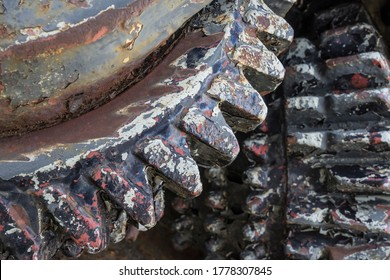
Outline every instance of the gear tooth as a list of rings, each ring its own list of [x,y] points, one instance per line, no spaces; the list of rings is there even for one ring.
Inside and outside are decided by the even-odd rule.
[[[232,162],[237,156],[239,152],[239,145],[233,132],[226,122],[216,102],[210,98],[204,97],[196,102],[196,107],[190,108],[181,119],[179,127],[189,136],[188,142],[193,156],[196,161],[203,166],[222,165],[226,165]]]
[[[311,26],[313,33],[319,35],[325,31],[331,29],[339,28],[344,26],[361,22],[371,23],[371,19],[366,10],[361,3],[344,3],[339,5],[338,5],[322,11],[319,11],[313,19]]]
[[[175,129],[172,129],[170,135],[166,138],[159,136],[141,139],[136,145],[135,153],[146,162],[152,166],[158,173],[162,175],[166,182],[166,187],[170,189],[177,194],[186,197],[193,197],[197,196],[201,193],[202,189],[198,167],[195,161],[191,156],[190,150],[187,145],[185,136]]]
[[[264,189],[267,188],[268,176],[268,171],[269,167],[265,166],[255,166],[257,167],[249,168],[244,174],[244,182],[250,185],[251,187],[256,188]]]
[[[34,203],[34,199],[29,195],[18,190],[16,186],[12,184],[8,184],[8,188],[5,184],[1,186],[0,201],[0,219],[2,224],[0,227],[0,239],[6,248],[11,248],[11,255],[19,259],[47,259],[51,258],[53,253],[60,245],[60,234],[46,229],[49,218],[45,215],[45,211],[41,205]],[[59,236],[52,238],[56,233]]]
[[[41,199],[55,219],[71,236],[78,246],[86,248],[90,253],[96,253],[105,249],[108,244],[108,227],[104,207],[98,195],[98,189],[93,187],[85,177],[78,177],[71,182],[71,188],[69,188],[63,183],[58,183],[54,180],[50,182],[40,184],[36,194]]]
[[[287,69],[284,90],[287,101],[286,116],[287,133],[288,173],[287,222],[290,232],[285,252],[293,258],[314,259],[328,258],[347,259],[380,259],[386,256],[390,225],[388,220],[389,202],[389,150],[388,131],[389,107],[388,90],[390,69],[388,61],[380,51],[384,52],[377,31],[366,23],[354,24],[367,17],[360,4],[349,4],[328,10],[316,16],[315,23],[316,34],[320,35],[319,56],[307,62],[298,57],[298,48],[287,54],[292,66]],[[304,49],[315,55],[313,45]],[[308,79],[310,84],[299,83],[299,79]],[[308,64],[295,64],[303,62]]]
[[[150,176],[145,165],[128,154],[126,162],[118,163],[112,163],[105,165],[99,165],[92,173],[92,178],[97,186],[105,190],[112,200],[120,205],[138,225],[137,226],[142,230],[154,227],[161,214],[162,209],[156,209],[156,206],[163,206],[163,202],[154,202],[155,195],[161,199],[159,192],[160,186],[154,186],[148,180],[148,176]],[[127,165],[127,161],[132,162],[131,166]]]
[[[334,182],[334,187],[338,190],[344,192],[356,192],[375,193],[390,194],[390,165],[379,165],[374,162],[366,161],[371,166],[358,166],[338,165],[330,167],[329,170],[330,176]]]
[[[390,209],[390,198],[384,196],[380,197],[370,196],[356,196],[354,202],[348,202],[333,208],[331,212],[332,221],[338,226],[344,229],[347,229],[353,232],[357,230],[357,231],[369,234],[377,234],[390,237],[390,222],[388,218]]]
[[[276,14],[262,1],[252,1],[248,9],[243,16],[244,20],[256,28],[257,34],[259,38],[268,49],[278,55],[288,47],[293,40],[294,32],[292,28],[285,19],[281,17]]]
[[[258,126],[264,121],[267,113],[267,108],[261,96],[250,84],[242,74],[239,80],[235,81],[229,78],[230,77],[220,76],[215,78],[208,92],[211,97],[221,101],[220,106],[225,115],[226,121],[233,129],[245,132],[255,129]]]
[[[360,23],[358,24],[346,26],[326,31],[320,35],[320,40],[319,47],[322,59],[327,59],[348,56],[366,52],[379,51],[383,52],[385,48],[381,39],[381,37],[377,30],[371,25],[364,23]]]
[[[330,79],[333,83],[332,87],[341,90],[365,89],[374,88],[385,87],[390,84],[390,66],[388,61],[382,53],[378,52],[370,52],[344,57],[335,58],[326,60],[327,74]]]
[[[231,59],[236,62],[244,69],[244,73],[252,83],[255,89],[262,93],[268,93],[275,90],[282,82],[285,74],[285,70],[282,64],[278,59],[276,55],[267,49],[259,39],[247,36],[241,36],[243,37],[240,43],[236,46]]]
[[[261,163],[265,163],[268,159],[268,151],[270,143],[269,142],[268,136],[264,133],[257,133],[249,138],[249,139],[244,140],[243,146],[243,150],[246,157],[252,162]]]
[[[214,190],[208,192],[205,199],[205,205],[213,209],[220,211],[224,210],[226,208],[227,204],[226,192],[222,190]]]

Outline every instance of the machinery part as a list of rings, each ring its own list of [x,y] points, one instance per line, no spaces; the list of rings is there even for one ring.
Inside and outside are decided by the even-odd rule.
[[[239,173],[243,166],[248,166],[247,160],[237,159],[233,166],[226,168],[215,167],[204,170],[206,186],[209,190],[199,199],[192,201],[185,200],[178,198],[175,202],[174,208],[181,216],[172,223],[173,237],[173,243],[176,249],[183,250],[192,246],[202,246],[205,250],[205,259],[223,259],[280,258],[284,255],[280,245],[284,237],[283,232],[284,228],[280,221],[285,219],[283,213],[284,206],[283,193],[267,192],[268,197],[279,204],[279,208],[274,210],[275,214],[269,218],[270,223],[266,224],[263,219],[268,213],[254,215],[248,216],[249,204],[254,204],[262,199],[257,197],[246,198],[252,187],[231,181],[228,173]],[[284,166],[283,149],[283,138],[279,137],[279,145],[275,145],[275,150],[269,153],[279,157],[279,164]],[[284,44],[277,50],[271,45],[267,46],[278,55],[289,45]],[[275,172],[271,175],[273,179],[283,175],[285,170],[275,168]],[[272,127],[274,129],[279,129],[283,119],[277,119]],[[242,208],[244,200],[248,200],[248,208]],[[258,156],[268,151],[260,149]],[[261,240],[271,246],[259,244]],[[265,130],[267,126],[263,123],[260,127]],[[291,1],[278,1],[282,3]],[[266,179],[268,174],[264,174]],[[271,118],[268,114],[267,119]]]
[[[243,156],[225,170],[207,171],[206,178],[219,190],[210,192],[208,197],[192,204],[202,213],[198,215],[207,225],[204,230],[210,239],[205,238],[206,258],[219,259],[233,258],[252,259],[276,258],[309,259],[390,259],[389,178],[389,98],[390,68],[382,38],[373,26],[369,15],[357,1],[329,8],[323,3],[305,1],[307,9],[315,16],[308,16],[303,12],[302,26],[311,28],[309,38],[296,38],[283,58],[286,68],[286,75],[282,91],[276,92],[264,97],[269,111],[265,122],[252,133],[241,136]],[[207,219],[203,213],[203,205],[211,207],[213,211],[212,219]],[[236,178],[242,176],[242,183]],[[250,167],[243,172],[245,165]],[[322,7],[313,8],[317,4]]]
[[[371,19],[359,3],[350,3],[324,10],[316,13],[316,21],[311,25],[316,27],[314,34],[318,35],[317,45],[313,43],[316,37],[310,41],[297,39],[286,56],[287,71],[284,91],[287,107],[285,111],[287,160],[288,171],[287,222],[289,230],[286,248],[287,255],[292,258],[388,259],[390,255],[390,237],[388,212],[390,208],[388,163],[390,162],[388,137],[390,125],[389,103],[390,65],[385,55],[386,50],[381,37],[371,24]],[[358,11],[358,16],[349,13],[341,19],[337,12],[341,10]],[[314,55],[300,62],[298,56],[307,50]],[[327,31],[323,27],[332,27]]]
[[[238,143],[229,125],[235,130],[249,131],[259,125],[264,119],[267,111],[261,96],[275,89],[283,79],[284,69],[274,53],[267,49],[267,43],[277,52],[292,39],[293,31],[285,21],[277,16],[261,1],[215,1],[206,6],[211,1],[196,1],[206,7],[178,30],[182,34],[175,44],[178,33],[160,40],[167,43],[162,48],[170,51],[158,65],[154,65],[154,55],[162,55],[155,40],[145,49],[138,47],[142,31],[137,36],[137,22],[155,11],[155,1],[133,1],[119,12],[129,9],[135,13],[129,20],[130,35],[139,39],[126,45],[132,51],[141,48],[149,57],[136,66],[154,69],[145,77],[139,72],[135,80],[142,79],[108,103],[79,117],[57,125],[19,136],[0,138],[0,172],[1,222],[0,238],[5,248],[16,258],[50,258],[60,247],[66,255],[76,256],[85,251],[96,253],[102,251],[111,242],[118,242],[125,237],[125,228],[134,225],[141,231],[153,227],[163,214],[165,186],[184,198],[200,195],[202,188],[197,164],[204,166],[229,164],[239,152]],[[107,38],[118,35],[103,28],[104,32],[92,33],[93,42],[87,49],[97,51]],[[54,40],[64,35],[33,33],[32,44],[45,42],[45,35]],[[198,9],[198,4],[184,13],[179,12],[176,24],[180,24]],[[243,73],[248,73],[248,79],[259,76],[263,83],[252,86]],[[27,41],[2,51],[8,56],[13,48],[27,47],[31,44]],[[113,93],[104,89],[112,85],[98,75],[97,79],[106,86],[100,93]],[[98,16],[118,12],[110,6]],[[156,29],[145,22],[141,30]],[[92,25],[96,17],[92,17],[84,22]],[[47,56],[54,60],[56,53],[48,52]],[[115,67],[129,62],[120,60]],[[49,47],[61,50],[61,45]],[[115,77],[115,73],[100,72]],[[185,4],[171,7],[186,8]],[[150,47],[156,51],[149,56]],[[123,81],[126,86],[134,80]],[[10,125],[19,131],[19,125]],[[175,14],[175,10],[165,10],[170,13]],[[73,30],[71,25],[64,32]],[[121,85],[112,91],[120,91]],[[11,4],[5,3],[6,11]],[[23,63],[30,61],[26,56]],[[77,86],[73,83],[66,88]],[[262,24],[269,18],[268,24]],[[77,109],[77,114],[84,112]]]

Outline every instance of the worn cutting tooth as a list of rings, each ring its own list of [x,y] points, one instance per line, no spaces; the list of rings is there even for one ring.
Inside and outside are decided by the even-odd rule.
[[[268,167],[264,166],[255,166],[257,167],[249,168],[244,174],[244,182],[248,184],[253,188],[266,189],[268,184],[267,185],[268,179]]]
[[[286,21],[285,19],[281,17],[276,14],[261,0],[250,1],[250,2],[246,11],[243,17],[244,20],[256,28],[258,38],[262,41],[267,48],[278,55],[289,46],[292,41],[294,33],[292,28]]]
[[[355,196],[355,202],[347,203],[342,204],[331,211],[331,213],[333,222],[342,228],[353,231],[357,231],[370,234],[378,234],[390,236],[390,198],[387,196]]]
[[[284,68],[277,58],[272,52],[268,51],[259,39],[256,46],[246,44],[242,44],[235,49],[233,60],[239,63],[240,66],[244,68],[244,73],[252,83],[255,89],[259,91],[260,93],[265,94],[275,90],[283,80],[285,72]]]
[[[207,97],[203,97],[195,104],[197,105],[184,111],[184,115],[181,120],[179,126],[189,137],[188,141],[191,151],[193,157],[197,163],[205,166],[222,165],[226,165],[230,163],[235,159],[239,152],[239,145],[233,132],[224,119],[217,103],[213,100]]]
[[[267,108],[261,96],[250,84],[242,74],[238,82],[224,76],[220,76],[215,78],[208,92],[211,97],[221,101],[220,105],[221,109],[224,113],[227,122],[233,129],[245,132],[252,130],[263,122],[267,113]]]
[[[69,233],[77,245],[81,247],[85,247],[90,253],[96,253],[105,249],[108,244],[108,223],[104,207],[98,195],[99,190],[92,185],[86,177],[73,177],[69,187],[65,182],[59,182],[53,181],[40,183],[36,191],[36,195],[41,198],[43,202],[56,221],[63,227],[65,231]]]
[[[50,222],[49,218],[42,205],[36,203],[30,195],[21,191],[14,184],[8,183],[1,185],[0,194],[0,218],[1,222],[0,231],[0,239],[6,248],[10,248],[11,254],[19,259],[49,259],[60,246],[60,241],[61,237],[60,233],[47,229]],[[18,246],[14,247],[15,242]]]
[[[239,66],[244,69],[244,72],[250,82],[256,90],[263,94],[265,94],[275,90],[282,81],[285,73],[284,67],[275,54],[271,51],[255,36],[251,32],[248,28],[246,28],[236,21],[229,27],[231,28],[230,33],[235,35],[230,38],[228,42],[228,47],[232,50],[228,53],[232,61],[238,63]],[[239,39],[236,38],[238,35]]]
[[[345,192],[354,192],[359,193],[363,192],[368,193],[377,193],[390,194],[390,165],[379,165],[371,162],[370,166],[360,166],[356,165],[350,166],[334,166],[328,169],[329,172],[337,190]]]
[[[125,162],[112,162],[108,164],[100,165],[92,171],[91,177],[97,186],[106,191],[110,198],[122,207],[137,224],[136,226],[141,230],[149,229],[155,225],[162,215],[164,200],[160,181],[158,177],[153,176],[152,171],[147,168],[144,164],[128,153]],[[133,162],[130,167],[127,162]]]
[[[385,87],[390,84],[390,66],[388,61],[382,53],[378,52],[369,52],[350,56],[331,59],[326,60],[327,71],[327,75],[333,82],[333,87],[340,90],[353,89],[374,88]]]
[[[341,125],[346,122],[354,122],[354,129],[364,129],[371,124],[384,123],[383,120],[390,117],[390,88],[384,86],[383,88],[373,89],[356,90],[351,92],[339,92],[337,95],[331,92],[317,96],[306,96],[292,97],[287,99],[287,106],[286,110],[287,120],[290,130],[294,129],[302,131],[310,129],[313,127],[319,127],[327,129],[330,127],[336,129],[340,128],[344,130],[347,129]]]
[[[290,133],[287,140],[289,154],[306,155],[317,151],[318,153],[329,152],[356,151],[356,150],[367,149],[363,153],[370,151],[389,151],[390,143],[390,132],[388,131],[367,132],[366,130],[355,130],[347,131],[339,130],[337,131],[327,131],[307,132],[303,133],[297,132]]]
[[[319,47],[321,52],[321,57],[325,59],[348,56],[361,53],[376,51],[384,51],[384,46],[381,37],[377,30],[371,25],[364,23],[359,23],[361,24],[352,25],[326,31],[321,35]]]
[[[151,137],[147,137],[137,142],[135,149],[135,153],[146,162],[152,166],[166,181],[166,187],[170,189],[177,194],[184,197],[193,197],[197,196],[201,193],[202,189],[198,167],[195,161],[191,156],[190,150],[187,144],[185,135],[177,130],[172,128],[167,139],[161,136]]]
[[[390,260],[390,244],[385,242],[375,242],[375,243],[353,246],[334,246],[328,247],[330,259],[337,260]]]

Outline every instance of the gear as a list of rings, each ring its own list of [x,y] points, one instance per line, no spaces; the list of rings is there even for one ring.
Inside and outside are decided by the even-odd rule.
[[[14,111],[16,123],[7,121],[9,116],[5,114],[3,135],[49,126],[57,122],[56,116],[77,118],[22,135],[0,138],[0,174],[1,222],[0,240],[14,258],[38,259],[49,258],[60,248],[68,255],[76,256],[85,251],[97,253],[105,249],[110,242],[118,242],[124,238],[127,226],[134,225],[141,230],[152,228],[163,215],[165,187],[184,197],[197,197],[202,190],[198,166],[225,165],[233,161],[240,149],[232,130],[247,131],[253,129],[264,120],[267,110],[260,94],[271,92],[283,81],[284,69],[274,53],[266,48],[271,45],[276,53],[281,47],[292,41],[293,31],[287,23],[277,16],[261,1],[213,1],[210,5],[190,4],[191,8],[175,16],[174,27],[166,28],[177,32],[153,42],[141,43],[141,36],[152,36],[148,32],[156,27],[143,22],[146,16],[162,6],[151,1],[136,1],[120,9],[93,5],[93,9],[100,9],[97,15],[66,26],[59,25],[60,32],[49,33],[29,29],[19,45],[6,42],[1,54],[8,59],[22,62],[14,67],[37,62],[30,57],[39,57],[42,51],[50,59],[59,59],[65,63],[90,62],[90,56],[80,57],[84,48],[92,56],[100,56],[100,47],[109,41],[117,43],[114,37],[120,28],[125,28],[132,38],[123,48],[136,53],[137,48],[143,49],[141,63],[135,59],[133,63],[121,57],[126,51],[115,57],[114,71],[105,72],[103,67],[94,63],[85,71],[94,77],[87,80],[87,90],[83,90],[81,75],[57,95],[56,89],[37,83],[30,88],[34,94],[43,94],[40,89],[54,89],[43,102],[28,101],[26,107],[32,118],[26,122]],[[90,34],[78,43],[75,56],[68,60],[67,52],[63,52],[60,38],[94,24]],[[99,19],[113,14],[117,19],[116,26],[105,27]],[[178,6],[172,11],[166,8],[160,16],[172,22],[168,14],[187,6],[171,0]],[[16,93],[12,80],[3,82],[3,91]],[[120,95],[106,104],[80,116],[85,111],[97,106],[122,91]],[[18,9],[26,13],[36,8],[34,3]],[[207,6],[183,26],[183,22],[201,7]],[[3,73],[15,73],[6,64],[2,64]],[[252,86],[250,80],[260,76],[262,83]],[[115,46],[108,44],[108,56],[114,55]],[[17,57],[21,52],[16,50],[31,48],[31,52],[22,52],[26,57]],[[65,113],[51,103],[68,106]],[[31,77],[47,68],[29,65],[37,70]],[[79,88],[83,95],[64,92]],[[41,115],[42,108],[47,108],[53,115]],[[118,84],[111,82],[120,72]],[[85,13],[94,12],[86,7],[81,7]],[[68,16],[66,8],[59,18]],[[51,76],[42,81],[55,82]],[[123,91],[124,88],[138,80],[140,81]],[[129,21],[127,11],[134,14]],[[28,98],[22,91],[19,97]],[[36,119],[33,114],[38,114],[42,119]],[[6,15],[12,8],[6,6]],[[268,26],[262,23],[270,18]],[[64,96],[72,96],[70,102]]]

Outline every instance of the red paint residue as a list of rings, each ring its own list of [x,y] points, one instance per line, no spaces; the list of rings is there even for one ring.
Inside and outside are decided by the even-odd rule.
[[[184,151],[180,148],[176,147],[174,149],[176,150],[174,151],[184,157],[185,155]]]
[[[351,83],[353,87],[358,89],[361,88],[367,88],[368,86],[368,78],[363,76],[363,75],[357,73],[353,75],[351,79]]]
[[[91,39],[89,37],[87,40],[87,44],[94,42],[98,40],[103,37],[103,36],[109,32],[109,29],[105,26],[104,26],[100,28],[96,34],[95,33]]]
[[[143,187],[143,183],[141,182],[137,182],[136,185],[140,187]]]
[[[259,145],[259,146],[255,144],[253,144],[251,148],[252,152],[257,156],[264,155],[266,155],[268,151],[268,146],[266,145]]]
[[[294,219],[298,217],[298,215],[296,213],[291,211],[289,214],[293,219],[294,217]]]
[[[382,68],[383,67],[381,62],[379,60],[373,59],[372,62],[373,65],[379,68]]]

